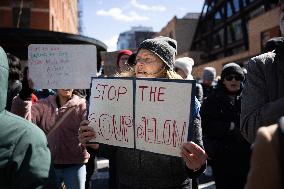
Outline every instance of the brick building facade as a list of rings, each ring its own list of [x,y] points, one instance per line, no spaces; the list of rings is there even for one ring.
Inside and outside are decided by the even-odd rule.
[[[25,28],[46,30],[76,34],[78,34],[78,12],[77,8],[78,0],[24,0],[14,1],[6,0],[1,0],[0,5],[0,27],[19,28]]]
[[[180,19],[176,17],[176,16],[171,19],[166,26],[161,29],[161,31],[156,33],[155,36],[166,36],[175,39],[177,42],[177,54],[178,56],[182,56],[182,55],[186,56],[191,46],[195,31],[198,21],[199,13],[188,13],[186,16]]]

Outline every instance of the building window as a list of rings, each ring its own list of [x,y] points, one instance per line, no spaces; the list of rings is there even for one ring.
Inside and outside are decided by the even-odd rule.
[[[246,49],[244,45],[237,47],[232,49],[232,55],[235,55],[245,51]]]
[[[21,13],[20,12],[20,8],[13,8],[13,25],[14,27],[25,28],[29,28],[30,26],[30,8],[22,8]]]
[[[224,43],[224,38],[223,40],[224,33],[224,29],[222,29],[220,30],[213,35],[213,49],[217,49],[223,47]]]
[[[231,1],[228,1],[227,4],[227,18],[233,15],[233,11]]]
[[[239,0],[233,0],[234,10],[235,13],[239,12],[240,8]]]
[[[234,37],[236,41],[239,40],[241,40],[243,37],[242,27],[242,23],[241,20],[238,20],[232,23],[234,32]]]
[[[222,19],[221,11],[217,11],[214,16],[215,21],[215,25],[219,25],[217,24],[221,23]]]
[[[227,35],[228,44],[230,44],[236,41],[243,39],[242,24],[241,20],[238,20],[232,23],[228,26]]]
[[[211,5],[208,5],[207,12],[210,12],[212,9]]]
[[[250,19],[251,19],[260,15],[264,13],[265,12],[265,8],[263,4],[262,6],[261,6],[249,13],[250,17]]]
[[[232,25],[229,25],[227,28],[227,43],[230,44],[233,42],[233,29]]]
[[[202,16],[205,16],[207,13],[208,6],[209,5],[205,4],[202,14]]]

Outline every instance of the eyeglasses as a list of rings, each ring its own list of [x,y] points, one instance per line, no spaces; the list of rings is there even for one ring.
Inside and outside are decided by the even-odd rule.
[[[135,64],[140,63],[147,64],[151,64],[156,62],[158,60],[154,57],[148,57],[144,59],[140,58],[138,58],[135,60]]]
[[[232,81],[234,79],[237,81],[243,81],[244,79],[244,77],[240,75],[227,75],[226,77],[225,75],[225,80],[230,81]]]

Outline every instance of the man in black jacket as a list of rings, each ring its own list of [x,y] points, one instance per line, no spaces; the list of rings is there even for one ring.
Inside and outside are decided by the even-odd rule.
[[[242,96],[241,110],[241,130],[244,137],[251,143],[253,143],[255,139],[257,131],[259,127],[274,124],[277,122],[280,117],[284,115],[284,68],[284,44],[283,37],[277,39],[277,42],[274,41],[274,45],[269,47],[271,51],[252,58],[249,62],[247,66],[247,76]],[[279,0],[280,12],[280,26],[282,37],[284,33],[284,0]]]

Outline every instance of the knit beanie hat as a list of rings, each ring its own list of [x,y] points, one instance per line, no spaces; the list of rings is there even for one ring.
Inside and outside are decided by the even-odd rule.
[[[193,76],[191,75],[192,69],[193,64],[194,66],[194,60],[191,58],[187,57],[184,57],[176,59],[175,64],[175,68],[178,68],[182,70],[187,76],[187,78],[185,79],[193,80]]]
[[[216,75],[216,69],[213,67],[205,67],[203,71],[203,78],[202,76],[203,80],[207,80],[212,81],[215,79]]]
[[[139,45],[138,50],[145,49],[150,51],[158,56],[170,69],[171,70],[173,70],[174,64],[175,56],[177,52],[177,44],[176,40],[167,37],[160,36],[152,39],[147,39],[145,40]]]
[[[225,65],[222,70],[221,76],[221,80],[224,80],[225,76],[232,74],[237,74],[243,77],[244,77],[244,73],[242,69],[238,64],[234,63],[229,63]]]
[[[121,57],[121,56],[126,55],[130,56],[132,53],[132,51],[126,49],[124,50],[119,51],[119,55],[118,53],[116,64],[117,62],[117,66],[119,66],[118,63],[119,65],[119,61]]]

